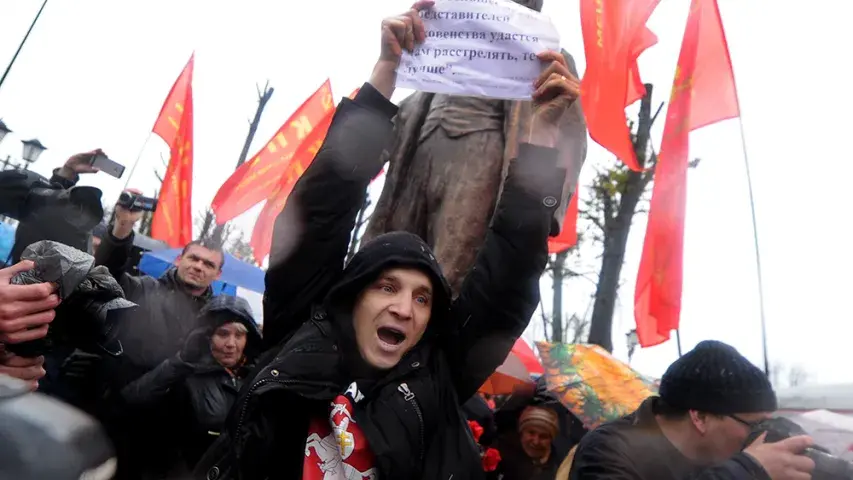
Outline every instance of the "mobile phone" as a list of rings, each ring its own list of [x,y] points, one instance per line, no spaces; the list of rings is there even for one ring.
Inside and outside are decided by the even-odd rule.
[[[100,171],[117,178],[121,178],[125,170],[126,167],[110,159],[105,154],[98,154],[92,157],[91,165]]]

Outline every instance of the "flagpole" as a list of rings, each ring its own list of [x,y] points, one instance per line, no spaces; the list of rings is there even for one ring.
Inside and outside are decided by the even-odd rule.
[[[141,159],[143,153],[153,134],[152,130],[148,135],[139,152],[137,157],[132,166],[125,183],[123,190],[126,190],[128,187],[131,179]]]
[[[769,367],[769,360],[767,344],[766,319],[765,310],[763,281],[756,214],[750,166],[748,158],[744,132],[744,128],[741,113],[738,117],[745,169],[748,189],[754,244],[757,279],[761,333],[764,369],[766,375],[769,377],[770,372]],[[738,107],[740,110],[740,105],[738,100]]]
[[[677,346],[678,358],[682,357],[682,348],[680,334],[680,329],[675,329],[675,331]]]
[[[0,77],[0,87],[1,87],[15,62],[29,36],[41,15],[46,5],[48,0],[44,0],[42,5],[33,20],[30,26],[22,40],[19,45],[16,51],[4,72],[2,77]]]

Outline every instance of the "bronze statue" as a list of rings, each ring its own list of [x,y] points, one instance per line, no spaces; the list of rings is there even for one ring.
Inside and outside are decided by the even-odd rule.
[[[395,120],[396,140],[388,154],[390,163],[384,188],[365,234],[366,241],[388,231],[405,230],[421,236],[432,248],[456,295],[483,242],[510,160],[516,157],[517,146],[529,128],[531,104],[525,101],[509,101],[472,97],[416,92],[401,102]],[[559,147],[561,163],[568,168],[561,207],[555,213],[555,224],[560,226],[568,204],[568,199],[586,154],[586,125],[578,100],[563,117],[563,135]],[[543,0],[515,0],[516,2],[540,12]],[[563,50],[572,75],[578,76],[573,58]]]

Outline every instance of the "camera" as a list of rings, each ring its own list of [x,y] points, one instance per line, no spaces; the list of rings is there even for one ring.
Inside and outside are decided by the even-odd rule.
[[[156,211],[157,205],[157,199],[125,191],[120,194],[117,204],[131,211],[145,211],[152,212]]]
[[[805,449],[802,454],[811,458],[815,463],[815,469],[812,473],[812,480],[853,480],[853,463],[834,456],[826,449],[817,445]],[[775,417],[757,423],[753,428],[746,442],[747,447],[762,434],[766,432],[765,442],[772,443],[780,441],[792,436],[809,435],[800,425],[784,417]]]

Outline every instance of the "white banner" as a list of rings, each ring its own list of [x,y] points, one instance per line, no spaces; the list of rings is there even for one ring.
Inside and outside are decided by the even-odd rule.
[[[559,35],[548,17],[509,0],[436,0],[433,8],[421,12],[427,39],[411,53],[404,51],[398,71],[396,86],[428,92],[509,99],[530,99],[533,92],[533,83],[543,68],[535,54],[548,50],[559,50]]]

